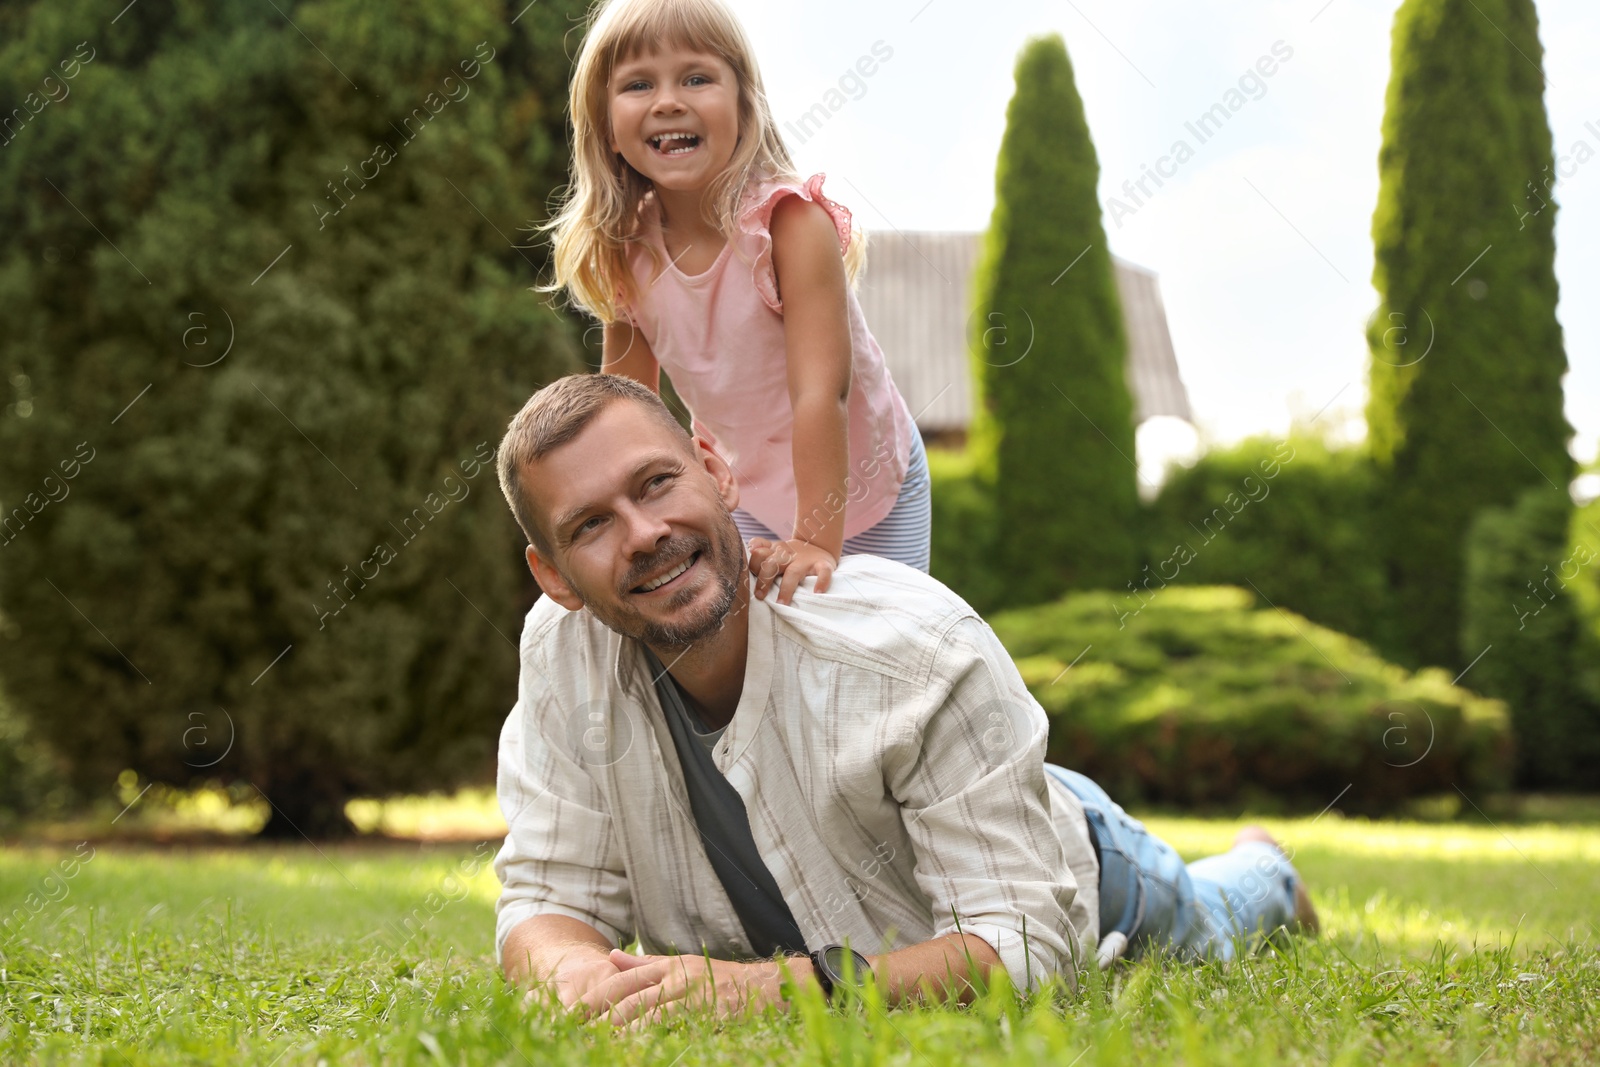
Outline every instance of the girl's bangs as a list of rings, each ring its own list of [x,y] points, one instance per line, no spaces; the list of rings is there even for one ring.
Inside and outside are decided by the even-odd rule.
[[[717,55],[736,68],[740,67],[737,44],[714,5],[688,4],[636,4],[613,26],[608,29],[605,49],[610,61],[610,68],[641,55],[653,53],[663,48],[675,48]]]

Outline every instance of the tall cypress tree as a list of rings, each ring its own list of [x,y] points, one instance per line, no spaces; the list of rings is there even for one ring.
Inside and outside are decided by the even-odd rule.
[[[977,400],[971,440],[981,472],[994,485],[996,570],[1005,577],[1009,604],[1048,601],[1067,589],[1118,586],[1133,573],[1138,506],[1131,396],[1126,381],[1126,337],[1097,195],[1099,166],[1064,43],[1057,34],[1031,39],[1019,56],[1006,127],[997,163],[995,205],[976,276],[972,334]]]
[[[1379,528],[1398,610],[1396,656],[1417,663],[1458,664],[1465,533],[1482,509],[1511,506],[1526,489],[1547,484],[1564,490],[1573,470],[1560,382],[1567,366],[1556,308],[1552,139],[1543,102],[1542,52],[1532,0],[1405,0],[1396,15],[1380,168],[1380,195],[1373,223],[1376,258],[1373,282],[1383,298],[1368,335],[1372,353],[1368,422],[1372,452],[1384,479]]]
[[[538,5],[514,25],[504,3],[455,0],[374,13],[356,0],[205,5],[144,2],[121,13],[81,0],[8,6],[0,55],[0,101],[57,96],[7,132],[0,153],[0,385],[9,390],[0,423],[0,662],[13,704],[69,759],[81,784],[103,793],[123,767],[165,782],[248,781],[273,802],[272,833],[339,833],[347,795],[438,788],[491,773],[498,726],[515,694],[519,618],[532,596],[517,534],[486,463],[508,418],[540,383],[577,366],[570,327],[526,291],[543,262],[504,235],[538,216],[564,173],[565,36],[583,0]]]

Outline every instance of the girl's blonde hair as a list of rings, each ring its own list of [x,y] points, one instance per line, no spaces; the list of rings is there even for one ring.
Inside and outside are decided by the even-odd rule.
[[[637,223],[638,205],[652,183],[608,148],[610,79],[618,63],[668,46],[717,55],[732,67],[737,79],[739,140],[725,172],[712,181],[709,199],[716,217],[706,219],[732,240],[738,233],[738,213],[746,190],[755,180],[801,180],[773,120],[755,57],[741,25],[721,0],[600,0],[592,10],[589,29],[576,63],[569,95],[572,136],[571,182],[564,202],[554,218],[536,229],[553,231],[553,283],[535,287],[540,293],[567,289],[570,301],[607,324],[619,319],[619,295],[631,303],[638,295],[628,263],[630,246],[642,245],[660,270],[662,260],[644,240]],[[852,289],[865,260],[865,235],[853,225],[844,263]]]

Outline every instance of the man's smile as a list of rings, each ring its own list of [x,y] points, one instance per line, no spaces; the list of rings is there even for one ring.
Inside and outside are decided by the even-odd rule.
[[[676,586],[680,579],[690,572],[700,560],[701,551],[697,550],[670,569],[643,583],[634,587],[631,592],[636,595],[646,595]]]

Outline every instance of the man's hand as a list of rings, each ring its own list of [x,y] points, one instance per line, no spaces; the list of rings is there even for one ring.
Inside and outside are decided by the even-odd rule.
[[[555,969],[548,982],[564,1009],[571,1011],[595,990],[621,973],[616,964],[612,962],[608,955],[594,955],[583,953],[566,957]]]
[[[783,975],[778,961],[768,960],[745,963],[707,959],[702,956],[636,956],[614,949],[608,961],[619,972],[590,989],[576,1008],[604,1018],[615,1026],[627,1025],[635,1029],[677,1013],[703,1011],[722,1018],[789,1006],[783,998]],[[796,986],[816,980],[809,960],[802,957],[783,960]]]
[[[796,539],[774,542],[766,538],[752,538],[749,545],[750,572],[757,577],[755,595],[759,600],[781,578],[778,599],[779,604],[790,604],[795,590],[806,576],[814,574],[818,577],[813,591],[820,593],[827,592],[834,570],[839,566],[839,559],[826,549],[807,541]]]
[[[530,986],[529,998],[539,997],[539,987],[549,987],[564,1008],[570,1010],[592,989],[617,974],[618,969],[610,958],[612,942],[586,923],[563,915],[544,914],[531,917],[514,927],[506,939],[502,955],[503,971],[509,983]]]

